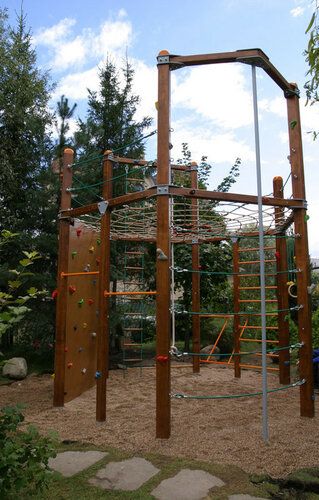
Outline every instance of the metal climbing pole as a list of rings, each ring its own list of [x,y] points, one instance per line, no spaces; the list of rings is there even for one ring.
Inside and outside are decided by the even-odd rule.
[[[267,389],[267,349],[266,342],[267,338],[266,333],[266,305],[265,282],[265,267],[264,262],[265,260],[264,245],[263,212],[262,207],[262,187],[261,174],[260,151],[259,133],[258,112],[257,92],[256,73],[256,66],[252,64],[252,80],[253,98],[254,120],[255,147],[256,163],[257,188],[258,204],[259,238],[260,275],[260,287],[261,309],[262,343],[262,428],[263,438],[267,443],[269,439],[268,422],[268,412]]]

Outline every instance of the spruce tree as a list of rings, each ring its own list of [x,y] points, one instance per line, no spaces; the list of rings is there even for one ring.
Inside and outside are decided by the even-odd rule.
[[[58,181],[50,169],[53,146],[49,132],[53,118],[48,107],[51,89],[49,75],[40,71],[37,66],[36,54],[32,44],[31,33],[27,26],[25,16],[22,12],[18,15],[16,25],[11,27],[8,22],[6,10],[0,10],[0,133],[0,230],[7,229],[19,235],[12,246],[8,246],[2,257],[2,263],[0,271],[0,287],[4,287],[9,275],[7,270],[12,269],[24,250],[38,252],[44,257],[38,260],[33,269],[32,284],[39,289],[52,287],[55,281],[56,257],[56,205]],[[47,329],[52,336],[54,310],[47,302],[33,304],[38,314],[32,313],[19,327],[19,337],[23,337],[25,332],[31,335],[45,335]],[[43,324],[37,329],[36,323],[42,316]]]

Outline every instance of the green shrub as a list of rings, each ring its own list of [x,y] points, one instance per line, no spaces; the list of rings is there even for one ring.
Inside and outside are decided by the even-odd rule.
[[[20,407],[5,407],[0,410],[0,498],[25,498],[27,494],[42,491],[47,485],[50,478],[48,471],[48,461],[50,457],[56,456],[53,436],[41,436],[38,431],[34,426],[29,426],[24,432],[18,429],[19,424],[23,422],[24,418]]]

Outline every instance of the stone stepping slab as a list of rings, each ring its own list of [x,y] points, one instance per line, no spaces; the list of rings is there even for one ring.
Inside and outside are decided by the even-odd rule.
[[[174,476],[161,482],[151,493],[157,500],[166,500],[170,499],[179,500],[201,500],[206,497],[212,487],[221,487],[226,484],[220,479],[203,470],[199,470],[183,469]]]
[[[142,458],[134,457],[133,458],[117,462],[111,462],[97,472],[95,476],[89,480],[89,483],[102,489],[107,490],[114,490],[133,491],[138,489],[146,482],[160,471],[148,461]]]
[[[66,477],[70,477],[86,469],[102,459],[109,454],[107,452],[93,451],[67,451],[56,454],[58,455],[54,458],[49,458],[48,464],[51,469],[60,473]]]

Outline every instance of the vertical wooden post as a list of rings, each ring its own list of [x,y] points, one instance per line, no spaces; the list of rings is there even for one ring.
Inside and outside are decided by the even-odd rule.
[[[198,237],[198,222],[199,224],[198,216],[198,199],[193,197],[191,201],[192,211],[192,229],[194,234],[192,244],[192,271],[193,269],[192,278],[192,311],[196,313],[200,313],[200,275],[199,271],[200,267],[200,259]],[[193,357],[193,373],[200,373],[200,359],[199,355],[200,351],[200,318],[199,314],[194,314],[192,317],[192,345],[193,352],[199,354]],[[196,162],[192,162],[190,175],[191,177],[191,189],[198,189],[198,174]]]
[[[169,199],[168,188],[170,181],[170,159],[169,155],[170,135],[170,78],[169,55],[168,51],[160,51],[158,58],[158,150],[157,183],[158,187],[157,200],[157,251],[156,274],[156,354],[156,438],[170,438],[171,419],[170,388],[170,358],[169,353],[171,329],[170,298],[170,242]]]
[[[96,419],[99,423],[106,420],[106,385],[108,373],[109,353],[110,319],[109,321],[110,298],[104,296],[104,291],[110,292],[110,268],[111,246],[110,234],[111,226],[111,211],[107,208],[101,219],[101,233],[100,237],[101,241],[101,255],[99,273],[99,324],[97,342],[97,364],[96,407]],[[112,182],[113,166],[111,158],[110,160],[111,151],[106,151],[103,163],[103,184],[102,195],[104,200],[107,201],[112,197]]]
[[[234,374],[237,379],[241,377],[240,355],[236,354],[240,352],[240,315],[239,317],[240,305],[239,300],[240,296],[240,292],[239,287],[240,287],[239,266],[239,240],[237,239],[233,243],[233,287],[234,309],[233,331],[234,333],[234,347],[233,347],[235,355],[234,358]]]
[[[307,288],[310,283],[310,273],[307,228],[307,213],[305,208],[301,209],[295,209],[294,220],[295,234],[301,235],[295,239],[296,268],[301,271],[296,274],[297,280],[298,305],[302,307],[298,312],[298,322],[299,338],[304,345],[299,352],[299,370],[301,379],[305,379],[305,383],[300,386],[300,410],[301,416],[314,417],[314,401],[313,378],[312,353],[312,339],[311,306]],[[290,92],[287,96],[288,122],[292,186],[293,198],[305,199],[305,188],[302,145],[299,103],[299,97]],[[296,84],[291,84],[294,90],[298,90]]]
[[[68,295],[67,288],[67,279],[60,276],[62,272],[68,273],[69,253],[69,218],[60,218],[59,223],[58,260],[57,291],[56,316],[55,362],[54,394],[53,405],[59,407],[64,406],[65,374],[66,321],[67,307],[67,299]],[[71,208],[71,195],[69,189],[72,185],[72,169],[69,167],[72,165],[74,153],[72,149],[66,148],[63,154],[63,165],[60,210],[66,210]]]
[[[287,246],[284,234],[278,234],[276,237],[276,254],[277,274],[276,279],[277,289],[276,289],[278,309],[278,333],[279,347],[284,347],[289,345],[289,322],[288,320],[289,314],[288,310],[289,306],[287,282],[288,280],[288,273],[286,272],[288,268],[287,255]],[[281,384],[290,384],[290,358],[289,349],[279,351],[279,380]],[[275,177],[273,180],[273,196],[279,198],[284,198],[283,187],[283,181],[282,177]],[[275,207],[275,223],[276,229],[283,222],[284,216],[284,211],[283,207]]]

